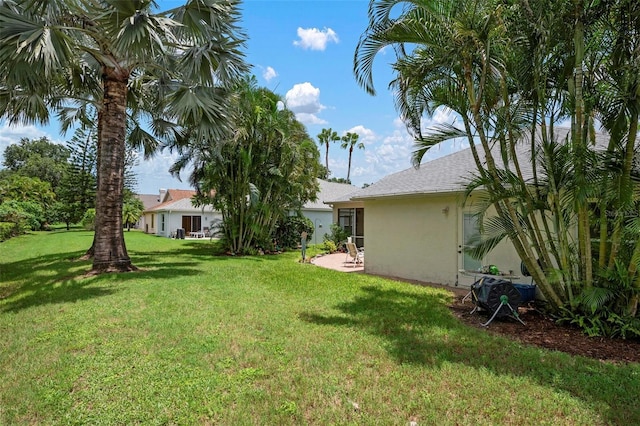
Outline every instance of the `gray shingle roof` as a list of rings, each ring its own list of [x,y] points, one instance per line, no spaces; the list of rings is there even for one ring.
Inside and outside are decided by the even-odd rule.
[[[419,169],[411,168],[402,171],[385,177],[376,183],[353,194],[349,198],[335,201],[354,201],[374,198],[457,192],[463,191],[466,184],[477,170],[470,147],[469,148],[432,160],[421,165]],[[516,155],[523,160],[520,163],[525,181],[533,177],[531,162],[525,161],[530,151],[530,137],[517,146]],[[608,140],[608,135],[598,134],[596,138],[596,149],[605,147]],[[568,133],[569,129],[556,129],[557,140],[563,140]],[[496,146],[493,159],[497,162],[501,161]]]
[[[320,187],[317,196],[319,198],[315,201],[308,201],[303,207],[303,209],[310,210],[318,210],[331,211],[332,209],[326,203],[354,193],[358,191],[357,187],[353,185],[326,181],[325,180],[317,179]]]

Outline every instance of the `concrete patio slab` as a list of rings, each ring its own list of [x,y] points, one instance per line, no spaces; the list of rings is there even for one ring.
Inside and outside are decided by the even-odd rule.
[[[343,272],[364,272],[364,266],[361,264],[356,264],[349,262],[346,253],[334,253],[330,254],[316,257],[312,259],[311,263],[324,268],[331,269]]]

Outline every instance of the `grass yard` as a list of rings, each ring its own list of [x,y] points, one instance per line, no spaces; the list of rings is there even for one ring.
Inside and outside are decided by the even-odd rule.
[[[92,233],[81,231],[58,231],[25,236],[0,243],[0,424],[381,424],[532,425],[640,424],[640,364],[610,364],[516,344],[460,324],[448,311],[449,292],[357,274],[347,274],[298,263],[299,253],[257,257],[213,257],[214,244],[209,241],[173,240],[126,231],[128,252],[141,272],[83,278],[90,263],[75,261],[91,244]]]

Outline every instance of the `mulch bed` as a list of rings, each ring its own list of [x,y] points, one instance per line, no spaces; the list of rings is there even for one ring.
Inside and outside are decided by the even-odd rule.
[[[564,325],[559,325],[536,309],[534,305],[519,308],[520,318],[527,324],[523,325],[512,318],[495,319],[486,327],[480,326],[490,318],[482,313],[470,313],[474,306],[468,299],[462,304],[463,294],[460,292],[455,292],[455,298],[450,308],[454,315],[467,325],[485,330],[489,333],[500,335],[527,344],[605,361],[616,362],[631,362],[640,363],[640,339],[630,340],[616,339],[601,337],[589,337],[576,327]]]

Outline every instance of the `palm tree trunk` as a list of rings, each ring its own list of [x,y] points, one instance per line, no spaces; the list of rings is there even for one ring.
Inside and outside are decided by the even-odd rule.
[[[578,181],[586,185],[585,179],[586,169],[586,139],[584,135],[585,124],[584,111],[583,86],[584,76],[583,71],[584,49],[584,26],[583,19],[584,5],[582,0],[574,0],[575,10],[575,22],[576,26],[574,32],[575,66],[574,70],[575,76],[575,123],[573,131],[573,142],[578,151],[576,169]],[[581,266],[583,270],[583,278],[585,286],[591,286],[593,281],[590,232],[587,200],[580,196],[577,207],[578,223],[578,238],[581,261]]]
[[[349,150],[348,167],[347,179],[347,183],[350,183],[350,174],[351,162],[352,158],[353,146],[351,146]]]
[[[472,65],[470,60],[463,62],[464,76],[471,113],[476,131],[485,155],[487,175],[490,179],[491,186],[490,190],[499,191],[503,188],[497,173],[495,163],[484,128],[484,122],[480,114],[483,92],[487,73],[489,53],[489,45],[486,45],[485,61],[482,65],[482,73],[480,77],[477,92],[472,78]],[[555,308],[562,306],[562,300],[553,289],[544,273],[536,261],[527,239],[527,235],[520,225],[516,212],[510,203],[495,202],[494,206],[501,217],[509,218],[514,227],[513,234],[509,236],[511,241],[519,256],[524,262],[551,305]]]
[[[100,178],[100,170],[97,164],[100,164],[101,150],[101,138],[102,130],[105,126],[103,121],[105,116],[100,108],[97,112],[97,120],[98,122],[96,128],[97,135],[96,144],[96,201],[94,205],[97,207],[97,195],[98,197],[97,188],[99,186]],[[94,232],[94,238],[91,246],[80,259],[86,260],[91,259],[94,257],[96,241],[95,242],[96,235]]]
[[[329,145],[329,141],[327,139],[326,146],[325,163],[326,165],[327,173],[329,173],[328,160]]]
[[[627,307],[627,312],[633,317],[635,317],[638,311],[638,305],[640,301],[638,289],[640,289],[640,277],[636,277],[637,271],[638,260],[640,257],[640,241],[636,241],[633,254],[628,267],[628,272],[631,277],[634,277],[633,281],[633,286],[636,291],[633,292]],[[630,118],[630,126],[628,136],[628,140],[626,150],[625,167],[623,179],[631,180],[631,171],[633,160],[635,143],[637,138],[639,114],[635,111]]]
[[[104,94],[101,111],[104,125],[99,136],[98,173],[98,183],[96,203],[93,272],[129,271],[137,269],[132,265],[125,246],[122,219],[123,189],[124,179],[125,145],[126,103],[128,72],[111,68],[104,68]]]

